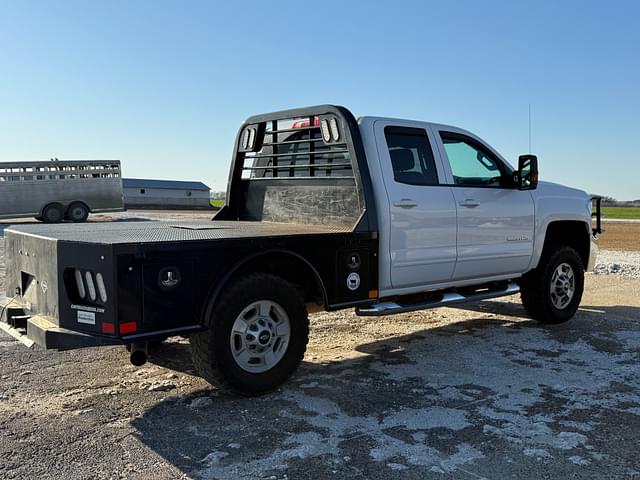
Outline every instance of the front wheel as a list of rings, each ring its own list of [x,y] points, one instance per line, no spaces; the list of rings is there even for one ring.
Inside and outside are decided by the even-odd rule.
[[[296,370],[304,355],[308,339],[308,316],[303,300],[294,286],[280,277],[268,274],[252,274],[235,281],[220,295],[210,311],[207,331],[190,336],[193,362],[200,375],[214,385],[227,388],[243,395],[257,395],[272,390],[284,382]]]
[[[556,324],[568,321],[576,312],[580,304],[584,287],[584,267],[580,256],[573,248],[566,246],[549,247],[544,253],[537,268],[523,277],[521,284],[521,297],[523,305],[532,318],[546,324]]]

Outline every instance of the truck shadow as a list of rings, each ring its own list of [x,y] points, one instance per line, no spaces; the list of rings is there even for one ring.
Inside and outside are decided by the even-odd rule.
[[[518,466],[504,461],[504,452],[525,463],[534,460],[522,454],[523,448],[543,445],[559,455],[569,455],[573,450],[558,442],[565,434],[558,421],[585,423],[580,438],[593,428],[587,419],[605,404],[621,409],[631,407],[621,390],[640,395],[640,382],[630,384],[616,368],[620,361],[638,361],[640,308],[622,306],[584,307],[572,322],[550,327],[525,319],[521,305],[504,302],[483,302],[465,307],[481,314],[473,318],[357,346],[359,357],[322,362],[304,362],[288,384],[263,397],[245,398],[223,393],[211,388],[164,400],[131,422],[140,441],[185,473],[196,478],[260,478],[287,473],[289,478],[391,478],[395,464],[408,468],[423,479],[434,475],[435,467],[452,474],[464,448],[468,455],[459,465],[495,454],[505,475]],[[188,343],[167,344],[152,362],[176,370],[193,374]],[[532,417],[541,410],[547,413],[536,417],[536,429],[543,423],[547,440],[531,439]],[[512,320],[482,314],[497,314],[519,317]],[[582,399],[576,406],[566,400],[578,395]],[[620,446],[615,442],[603,448],[614,452]],[[508,416],[509,430],[501,430]]]

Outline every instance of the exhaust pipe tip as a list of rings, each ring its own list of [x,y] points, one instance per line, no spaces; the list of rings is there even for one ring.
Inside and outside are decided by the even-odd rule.
[[[137,351],[133,351],[130,356],[130,362],[135,366],[143,366],[147,361],[147,356],[146,352],[139,350]]]
[[[147,361],[147,343],[145,342],[143,343],[132,343],[130,351],[130,361],[132,365],[137,366],[143,366]]]

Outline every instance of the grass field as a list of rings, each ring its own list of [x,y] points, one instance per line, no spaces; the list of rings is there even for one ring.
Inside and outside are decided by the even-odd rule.
[[[607,218],[622,219],[640,219],[640,207],[603,207],[602,210],[603,216]]]
[[[210,202],[211,206],[218,209],[224,206],[225,201],[223,200],[211,200]]]

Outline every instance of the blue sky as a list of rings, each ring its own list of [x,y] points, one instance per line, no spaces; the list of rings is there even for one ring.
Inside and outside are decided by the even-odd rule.
[[[310,2],[82,1],[0,1],[0,161],[58,158],[121,158],[125,176],[203,180],[217,191],[225,188],[231,152],[237,128],[251,114],[322,103],[344,104],[357,115],[392,116],[455,124],[480,135],[513,162],[528,149],[527,109],[532,104],[534,153],[539,156],[541,178],[624,199],[640,199],[638,142],[640,131],[640,2],[454,2],[341,2],[327,1]]]

